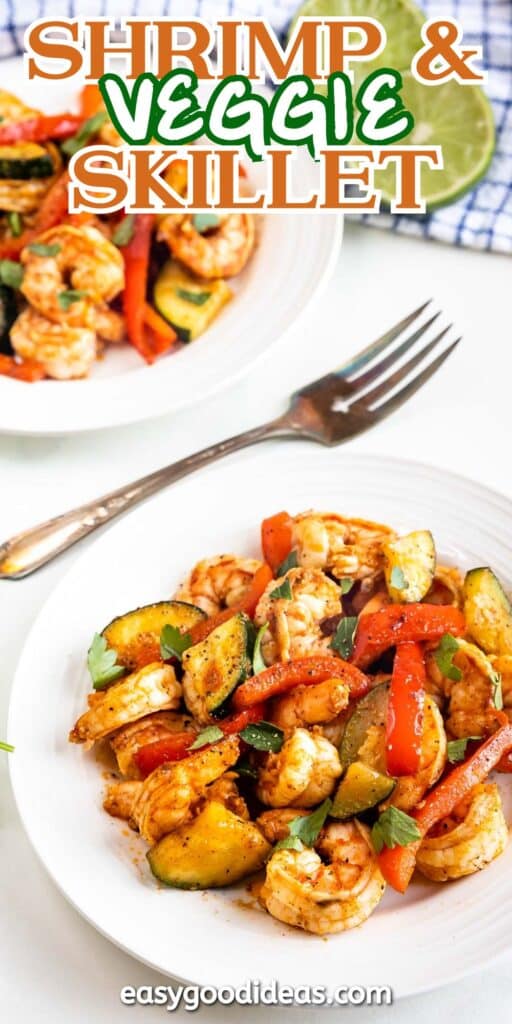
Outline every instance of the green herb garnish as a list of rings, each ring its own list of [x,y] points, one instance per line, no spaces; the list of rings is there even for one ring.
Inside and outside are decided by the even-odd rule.
[[[8,223],[10,231],[13,237],[20,237],[22,233],[23,227],[23,223],[19,212],[15,211],[8,212]]]
[[[10,753],[14,752],[15,748],[14,746],[4,741],[0,741],[0,750]]]
[[[72,137],[67,139],[61,144],[61,148],[66,155],[71,156],[89,142],[92,137],[96,134],[108,119],[106,111],[100,111],[85,121],[77,133]]]
[[[422,838],[422,835],[415,820],[405,813],[394,806],[390,806],[381,814],[373,826],[371,833],[372,844],[376,853],[380,853],[385,846],[391,849],[397,846],[406,846]]]
[[[296,550],[291,550],[287,557],[286,557],[277,570],[277,577],[285,576],[290,569],[298,567],[298,556]]]
[[[284,740],[284,734],[282,730],[274,725],[263,721],[256,723],[251,723],[244,728],[240,733],[240,737],[244,742],[258,750],[268,752],[276,753],[281,750]]]
[[[73,289],[69,289],[59,293],[57,298],[60,308],[66,311],[70,308],[70,306],[85,297],[89,294],[85,291]]]
[[[196,750],[212,743],[214,743],[223,738],[224,734],[218,726],[213,725],[207,727],[198,734],[193,744],[189,748],[189,750]]]
[[[39,243],[33,243],[28,246],[29,251],[37,255],[44,257],[53,257],[59,254],[61,250],[61,246],[57,243],[50,245]]]
[[[269,593],[270,598],[274,600],[281,599],[291,600],[293,595],[292,594],[291,586],[289,580],[284,580],[282,584]]]
[[[201,234],[220,225],[220,219],[218,215],[214,213],[204,212],[206,213],[197,213],[193,216],[192,220],[194,228]]]
[[[355,582],[351,577],[346,577],[339,580],[339,585],[341,590],[341,594],[345,595],[349,593],[353,587]]]
[[[329,646],[338,652],[344,660],[348,659],[352,653],[356,628],[358,620],[356,616],[344,616],[340,621]]]
[[[503,710],[503,703],[502,682],[501,675],[497,672],[493,672],[490,678],[492,689],[492,698],[494,706],[497,710]]]
[[[167,624],[162,627],[160,635],[160,650],[161,656],[164,661],[174,657],[181,660],[183,654],[192,644],[192,636],[188,633],[182,633],[177,627]]]
[[[233,770],[240,776],[254,781],[258,779],[258,770],[251,764],[247,758],[241,758],[235,765]]]
[[[261,653],[261,644],[263,636],[268,628],[269,624],[266,621],[259,629],[256,636],[254,647],[252,663],[253,669],[253,674],[256,675],[267,667],[266,666]]]
[[[459,681],[462,677],[462,672],[457,666],[453,664],[453,658],[459,647],[457,639],[448,633],[442,637],[440,642],[434,653],[434,657],[436,664],[443,676],[453,681]]]
[[[102,689],[106,687],[117,680],[126,673],[125,667],[117,664],[117,651],[113,648],[108,648],[106,639],[100,634],[96,633],[89,649],[87,659],[87,664],[91,677],[94,689]]]
[[[112,241],[116,246],[121,247],[126,246],[133,238],[135,222],[135,218],[133,214],[128,214],[122,219],[113,232],[112,237]]]
[[[466,752],[467,744],[472,741],[477,741],[483,738],[480,736],[469,736],[457,739],[448,742],[447,747],[447,758],[450,763],[455,763],[464,759]]]
[[[390,582],[392,587],[397,590],[405,590],[409,588],[409,584],[405,577],[403,570],[399,566],[395,566],[392,570],[390,578]]]
[[[292,819],[288,826],[289,832],[289,836],[277,843],[274,849],[283,848],[301,849],[305,846],[310,847],[314,845],[329,814],[332,806],[332,800],[329,797],[310,814],[302,816]]]
[[[203,291],[192,291],[180,288],[176,288],[176,293],[178,297],[197,306],[201,306],[205,304],[211,296],[211,292]]]
[[[19,289],[23,281],[24,271],[22,265],[18,262],[7,259],[2,259],[0,262],[0,282],[5,285],[14,289]]]

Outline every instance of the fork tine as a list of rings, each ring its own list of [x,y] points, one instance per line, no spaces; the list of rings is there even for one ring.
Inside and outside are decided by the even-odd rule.
[[[430,342],[419,350],[414,356],[401,366],[394,373],[387,377],[373,389],[365,394],[353,404],[356,407],[360,405],[366,408],[370,407],[381,398],[385,397],[392,389],[392,388],[407,376],[444,337],[453,325],[449,325]]]
[[[336,370],[335,373],[340,376],[349,376],[361,369],[377,356],[417,319],[429,305],[432,299],[430,299],[404,318],[382,336]]]
[[[378,406],[372,413],[375,422],[384,418],[408,400],[418,389],[422,387],[431,376],[433,376],[458,345],[462,339],[459,337],[422,371],[400,390],[387,401]]]
[[[394,349],[390,353],[364,373],[355,378],[350,380],[350,385],[355,392],[361,390],[378,378],[405,354],[423,335],[432,325],[441,314],[438,312],[422,325],[402,343]],[[424,354],[428,351],[427,347],[424,351]]]

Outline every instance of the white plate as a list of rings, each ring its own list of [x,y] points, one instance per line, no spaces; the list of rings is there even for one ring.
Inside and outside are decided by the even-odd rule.
[[[202,338],[148,368],[130,346],[108,347],[104,360],[97,362],[86,380],[62,382],[47,381],[29,385],[0,376],[0,432],[20,434],[52,434],[78,432],[140,421],[189,406],[233,383],[294,326],[334,270],[342,238],[342,219],[335,214],[264,214],[258,246],[244,272],[231,282],[236,295]],[[25,80],[21,59],[0,62],[2,84],[28,101],[49,111],[73,108],[75,93],[66,92],[62,82],[45,82],[43,101],[40,83]],[[296,187],[299,194],[306,194],[315,181],[314,163],[304,154],[296,163]],[[251,168],[251,179],[256,187],[264,182],[264,168],[255,164]]]
[[[511,945],[510,916],[512,909],[512,849],[482,873],[444,887],[415,881],[405,898],[388,891],[378,909],[363,927],[324,941],[285,927],[262,912],[242,906],[244,888],[204,894],[157,889],[145,865],[140,838],[127,838],[122,826],[101,811],[102,772],[93,755],[67,743],[68,729],[83,710],[88,684],[83,657],[93,633],[121,611],[168,596],[189,567],[200,557],[228,550],[258,555],[259,520],[284,507],[294,512],[314,506],[387,522],[402,530],[427,527],[433,530],[442,556],[464,567],[490,563],[507,584],[511,584],[511,502],[465,479],[412,463],[281,444],[267,451],[238,458],[177,485],[115,526],[89,548],[49,599],[28,638],[15,679],[10,712],[9,739],[17,748],[10,761],[13,786],[23,823],[44,865],[64,894],[98,930],[138,958],[168,974],[201,984],[238,985],[251,978],[297,985],[388,984],[401,996],[438,986],[476,969]],[[511,779],[500,776],[501,790],[512,790]]]

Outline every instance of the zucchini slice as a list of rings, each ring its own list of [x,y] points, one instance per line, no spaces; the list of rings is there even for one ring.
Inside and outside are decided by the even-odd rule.
[[[342,766],[345,770],[354,762],[358,760],[358,754],[366,738],[368,730],[372,725],[381,725],[386,723],[389,688],[388,683],[382,683],[370,691],[365,697],[358,701],[356,707],[345,728],[339,751]]]
[[[191,823],[187,823],[163,838],[148,852],[147,857],[151,870],[157,879],[169,886],[185,889],[204,889],[228,886],[261,869],[271,849],[270,845],[257,827],[251,822],[242,820],[217,801],[210,801]]]
[[[173,261],[168,261],[163,267],[155,283],[153,296],[156,309],[174,328],[182,341],[190,342],[202,334],[232,296],[232,291],[223,279],[202,281],[194,277]]]
[[[509,600],[496,576],[489,567],[480,567],[469,571],[465,577],[463,589],[464,604],[463,609],[469,634],[487,654],[512,654],[512,608]]]
[[[20,142],[10,145],[0,146],[0,179],[7,179],[24,180],[49,177],[54,174],[54,166],[50,155],[44,147],[32,142]]]
[[[337,790],[330,813],[332,817],[343,820],[350,818],[373,807],[389,797],[392,793],[396,785],[396,781],[392,778],[374,770],[360,761],[354,761],[349,766],[346,773]]]
[[[170,624],[185,633],[206,617],[204,612],[194,605],[178,601],[163,601],[133,610],[113,620],[102,632],[109,646],[117,650],[117,661],[131,672],[161,659],[160,648],[160,636],[163,626]]]
[[[199,701],[208,715],[214,717],[221,717],[227,713],[227,701],[237,686],[243,682],[251,672],[251,660],[249,655],[253,631],[252,623],[244,613],[238,613],[215,629],[201,642],[191,647],[184,653],[182,661],[184,672],[183,688],[185,702],[189,711],[197,717],[198,713],[197,701]]]
[[[421,601],[427,594],[432,586],[436,565],[436,551],[433,537],[430,531],[420,530],[406,535],[384,545],[385,565],[385,577],[388,593],[395,603],[411,603]]]

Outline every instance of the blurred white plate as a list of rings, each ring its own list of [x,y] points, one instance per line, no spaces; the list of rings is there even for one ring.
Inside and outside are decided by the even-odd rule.
[[[236,295],[201,338],[148,368],[130,346],[108,346],[104,360],[96,363],[88,379],[77,381],[45,381],[29,385],[0,376],[0,432],[19,434],[53,434],[83,431],[140,421],[191,405],[233,383],[294,326],[334,270],[342,239],[342,219],[334,214],[263,214],[257,249],[243,273],[230,282]],[[27,81],[21,59],[1,61],[0,68],[3,85],[30,103],[47,111],[73,109],[76,96],[63,82]],[[313,163],[305,153],[296,162],[294,172],[297,194],[307,194],[316,177]],[[265,181],[264,167],[252,164],[251,181],[256,188]]]
[[[157,888],[144,861],[145,844],[102,811],[102,769],[93,755],[67,743],[68,730],[84,708],[88,683],[84,657],[92,635],[120,612],[168,596],[190,566],[201,557],[225,551],[259,554],[259,520],[284,507],[293,513],[313,506],[389,523],[402,530],[428,527],[433,531],[441,557],[465,567],[489,563],[509,586],[512,572],[512,502],[472,482],[438,470],[398,460],[357,456],[281,443],[264,452],[247,454],[176,485],[113,527],[86,551],[49,599],[29,635],[14,682],[8,736],[17,749],[9,760],[14,791],[24,826],[45,867],[68,899],[98,930],[134,956],[166,973],[195,983],[236,986],[251,978],[293,985],[391,985],[396,997],[433,988],[475,970],[511,946],[512,854],[511,848],[484,872],[445,886],[415,881],[404,898],[390,891],[365,926],[323,941],[280,924],[262,912],[243,905],[248,896],[243,887],[202,894]],[[510,821],[512,779],[498,777]],[[208,493],[208,515],[203,514]]]

